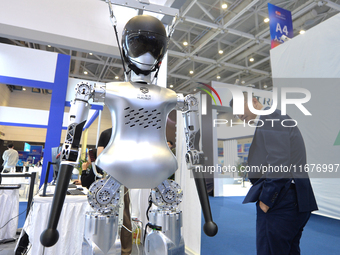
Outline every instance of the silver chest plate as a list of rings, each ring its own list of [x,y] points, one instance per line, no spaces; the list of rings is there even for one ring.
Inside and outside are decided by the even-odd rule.
[[[177,96],[175,92],[171,90],[157,86],[137,83],[124,82],[107,84],[105,102],[111,113],[113,128],[111,139],[108,145],[97,159],[96,164],[118,181],[125,186],[129,188],[153,188],[157,186],[174,173],[177,169],[177,162],[170,149],[168,148],[166,138],[166,122],[168,114],[177,105]]]

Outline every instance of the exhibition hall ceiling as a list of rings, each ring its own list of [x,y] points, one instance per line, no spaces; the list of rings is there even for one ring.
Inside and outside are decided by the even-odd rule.
[[[264,21],[268,16],[267,4],[271,3],[292,12],[294,36],[300,36],[300,30],[307,31],[314,26],[338,13],[340,9],[340,0],[309,1],[293,0],[243,0],[165,0],[161,1],[149,0],[150,4],[155,3],[179,9],[179,18],[169,44],[168,57],[168,71],[167,86],[178,92],[187,93],[192,92],[199,82],[205,82],[218,81],[226,83],[253,87],[267,90],[271,90],[272,85],[270,59],[270,42],[269,23]],[[58,48],[52,45],[45,45],[12,39],[0,38],[0,42],[71,55],[70,77],[100,82],[123,81],[123,70],[120,58],[116,56],[102,56],[86,52],[80,52],[75,50]],[[163,23],[169,24],[169,17],[165,15],[162,19]],[[227,8],[222,8],[223,4],[227,4]]]

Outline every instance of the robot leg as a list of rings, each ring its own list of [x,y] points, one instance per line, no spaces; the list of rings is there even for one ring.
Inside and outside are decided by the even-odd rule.
[[[146,234],[144,245],[144,255],[185,255],[185,249],[184,240],[181,233],[182,223],[182,212],[177,207],[182,200],[183,192],[179,185],[175,182],[171,180],[165,180],[163,183],[151,191],[151,199],[156,208],[148,212],[149,222],[146,227],[153,229]]]
[[[93,183],[89,189],[88,200],[94,211],[87,212],[85,216],[85,223],[84,236],[82,248],[82,254],[91,255],[121,255],[121,249],[119,225],[119,212],[120,184],[112,176],[107,178],[101,179]]]

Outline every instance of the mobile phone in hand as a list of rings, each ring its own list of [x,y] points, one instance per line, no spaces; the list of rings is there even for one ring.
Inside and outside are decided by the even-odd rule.
[[[90,161],[93,162],[95,162],[96,158],[96,153],[91,149],[90,148],[89,153]]]

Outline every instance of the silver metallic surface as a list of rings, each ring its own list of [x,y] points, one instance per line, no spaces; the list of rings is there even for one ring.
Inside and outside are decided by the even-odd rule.
[[[131,82],[141,82],[150,84],[152,83],[151,80],[151,73],[147,75],[141,74],[141,73],[137,75],[136,73],[132,72],[130,74],[130,78]]]
[[[195,96],[191,95],[186,95],[185,100],[186,110],[183,112],[185,133],[187,149],[186,157],[187,167],[189,170],[201,165],[204,163],[204,155],[202,151],[201,152],[199,147],[200,133],[199,115],[198,106],[198,101]]]
[[[111,112],[113,131],[110,141],[107,146],[97,159],[96,164],[123,185],[129,188],[153,188],[157,186],[174,173],[177,169],[177,161],[169,148],[165,139],[166,135],[165,131],[167,117],[169,113],[177,104],[177,94],[172,90],[153,85],[149,85],[140,83],[124,82],[120,83],[107,83],[105,103]]]
[[[187,103],[186,105],[185,99],[183,95],[184,94],[177,94],[177,101],[176,110],[178,110],[183,111],[183,112],[188,110]]]
[[[104,102],[105,100],[106,90],[106,86],[105,84],[103,85],[98,85],[100,86],[95,85],[93,96],[93,102]]]
[[[181,234],[182,220],[182,212],[180,211],[171,212],[169,211],[154,210],[149,213],[149,222],[155,225],[162,226],[162,231],[157,231],[153,230],[147,234],[145,241],[144,247],[144,251],[146,255],[185,255],[185,249],[184,240]]]
[[[159,185],[154,189],[151,192],[152,201],[155,205],[161,209],[172,210],[176,209],[181,202],[182,202],[183,192],[180,186],[175,182],[171,180],[165,180]]]
[[[98,173],[97,170],[95,163],[96,162],[92,162],[91,164],[94,175],[98,178],[103,178],[103,175]]]
[[[120,239],[118,231],[118,215],[114,214],[104,215],[97,212],[87,212],[85,216],[85,222],[84,237],[82,247],[82,255],[114,255],[121,254],[121,248]]]
[[[90,107],[88,100],[92,97],[93,89],[92,85],[82,82],[77,84],[75,88],[76,93],[75,94],[75,100],[71,102],[71,106],[69,114],[68,126],[66,134],[65,139],[61,153],[61,160],[77,161],[78,157],[78,153],[79,141],[76,145],[74,142],[74,138],[80,136],[82,131],[82,126],[81,128],[77,128],[80,124],[84,123],[87,119]]]
[[[87,82],[81,82],[77,84],[75,88],[76,93],[75,98],[77,100],[83,100],[87,102],[91,97],[92,99],[93,90],[93,86]]]
[[[132,58],[134,57],[129,56],[130,61],[137,67],[141,70],[150,70],[154,67],[157,62],[157,59],[152,56],[149,52],[146,53],[138,57]]]
[[[89,191],[87,197],[88,197],[88,201],[92,208],[97,211],[104,214],[110,214],[114,212],[117,212],[119,204],[119,199],[120,195],[119,188],[121,186],[112,176],[107,178],[101,179],[96,181],[90,186]]]

